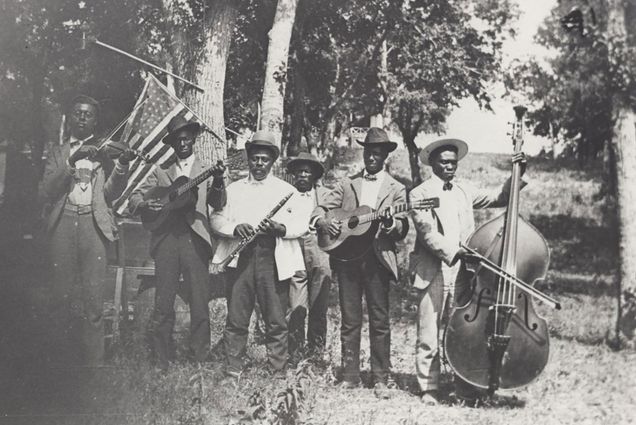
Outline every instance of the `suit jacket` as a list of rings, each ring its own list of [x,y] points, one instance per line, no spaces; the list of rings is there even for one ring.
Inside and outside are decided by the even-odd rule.
[[[496,190],[480,190],[462,182],[453,182],[453,189],[458,191],[457,195],[458,203],[452,209],[457,211],[459,222],[459,240],[453,240],[444,234],[444,229],[448,229],[451,224],[448,217],[434,211],[412,210],[411,214],[417,234],[414,250],[410,255],[409,269],[414,286],[419,289],[426,289],[442,270],[442,262],[450,266],[455,263],[460,242],[467,240],[475,228],[473,209],[496,207],[503,207],[507,205],[510,188],[510,179]],[[424,198],[437,197],[443,198],[443,184],[439,178],[431,177],[415,188],[410,193],[411,203]]]
[[[408,218],[403,214],[395,216],[395,226],[389,231],[380,226],[373,242],[373,249],[379,261],[398,279],[398,265],[396,253],[396,242],[404,238],[408,232]],[[344,178],[325,198],[312,214],[312,221],[318,217],[324,217],[327,211],[337,208],[342,208],[346,210],[352,210],[360,206],[359,201],[361,197],[361,188],[363,180],[362,171],[348,178]],[[387,173],[380,188],[374,209],[379,210],[397,204],[406,202],[406,188]]]
[[[54,145],[49,151],[45,167],[44,175],[39,192],[40,201],[45,204],[46,226],[47,234],[51,234],[55,228],[61,215],[72,187],[72,180],[71,169],[67,162],[70,155],[70,145],[68,141],[61,145]],[[92,176],[92,214],[99,229],[108,240],[112,241],[117,239],[117,227],[111,207],[113,202],[120,197],[126,187],[128,176],[128,166],[125,172],[121,173],[116,170],[113,161],[109,158],[103,157],[94,170]]]
[[[210,248],[210,257],[214,247],[212,243],[208,212],[207,192],[205,184],[200,184],[197,188],[197,201],[194,209],[189,209],[185,215],[185,219],[190,228],[206,242]],[[156,167],[143,184],[131,194],[129,201],[129,210],[134,216],[137,212],[139,204],[143,201],[144,194],[150,189],[157,186],[170,186],[177,177],[177,166],[175,162]],[[150,255],[154,257],[154,251],[158,245],[165,236],[165,233],[153,233],[151,237],[150,248]],[[189,177],[193,178],[200,174],[206,169],[196,156]]]

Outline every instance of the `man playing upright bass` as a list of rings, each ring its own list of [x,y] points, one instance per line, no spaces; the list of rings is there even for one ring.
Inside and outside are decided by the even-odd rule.
[[[422,402],[429,405],[437,405],[439,398],[439,377],[440,373],[439,332],[442,323],[448,318],[450,309],[457,301],[461,303],[467,288],[454,287],[461,260],[471,260],[471,255],[459,245],[468,238],[475,228],[473,209],[506,206],[510,190],[510,180],[494,191],[476,189],[472,185],[455,179],[458,163],[468,152],[468,146],[464,141],[456,139],[443,139],[431,143],[422,149],[420,157],[423,164],[431,166],[433,175],[411,191],[410,198],[413,203],[428,197],[438,197],[440,201],[439,207],[432,212],[413,210],[412,216],[417,235],[414,251],[410,254],[410,269],[414,286],[419,293],[416,352],[416,366],[418,383],[423,393]],[[471,386],[456,378],[456,394],[470,403],[479,395]],[[512,162],[521,162],[523,175],[526,162],[524,153],[513,155]]]

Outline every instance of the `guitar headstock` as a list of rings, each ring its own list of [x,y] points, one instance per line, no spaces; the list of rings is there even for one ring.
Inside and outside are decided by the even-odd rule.
[[[429,210],[434,208],[438,208],[440,204],[439,199],[438,197],[434,197],[432,198],[427,198],[420,200],[417,201],[410,206],[414,209],[420,209]]]

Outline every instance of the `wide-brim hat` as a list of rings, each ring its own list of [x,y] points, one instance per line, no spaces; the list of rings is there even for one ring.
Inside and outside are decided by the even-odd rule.
[[[437,140],[431,143],[422,148],[420,152],[420,159],[422,163],[426,165],[430,165],[429,159],[431,154],[437,149],[444,146],[452,146],[457,149],[457,153],[458,161],[465,157],[468,152],[468,147],[467,143],[462,140],[458,139],[450,138]]]
[[[201,129],[201,126],[198,122],[186,120],[183,116],[179,115],[171,119],[167,126],[168,134],[163,138],[163,142],[171,145],[177,132],[186,129],[191,131],[197,136]]]
[[[250,141],[246,142],[245,145],[246,152],[248,152],[252,149],[258,147],[266,148],[270,150],[274,153],[274,159],[277,159],[280,154],[280,150],[276,142],[276,138],[274,134],[268,131],[263,130],[259,130],[254,133]]]
[[[358,141],[359,144],[363,146],[382,146],[386,148],[388,152],[391,152],[397,148],[397,143],[390,140],[386,131],[380,128],[375,127],[371,127],[368,131],[365,138],[362,142]]]
[[[302,164],[309,164],[312,168],[315,180],[322,177],[324,173],[324,167],[317,158],[309,153],[305,152],[301,152],[295,157],[290,159],[287,164],[287,169],[289,173],[293,172],[296,167]]]

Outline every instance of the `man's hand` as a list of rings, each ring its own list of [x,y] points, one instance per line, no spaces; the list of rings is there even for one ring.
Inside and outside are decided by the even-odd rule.
[[[455,258],[457,259],[461,259],[463,261],[467,263],[476,263],[480,261],[479,257],[473,254],[465,248],[464,247],[460,247],[457,253]]]
[[[163,204],[157,199],[150,199],[142,201],[137,208],[140,209],[144,209],[148,211],[152,211],[154,212],[159,211],[163,208]]]
[[[223,176],[226,169],[226,167],[223,162],[222,160],[218,160],[216,164],[212,167],[212,175],[214,178]]]
[[[380,219],[384,228],[390,228],[394,223],[394,219],[391,210],[391,208],[387,208],[381,216]]]
[[[86,158],[93,159],[96,155],[98,150],[96,146],[90,145],[83,145],[72,154],[69,158],[68,162],[71,167],[75,167],[75,163],[80,160]]]
[[[136,157],[136,153],[131,149],[127,149],[121,153],[118,158],[118,161],[123,165],[127,165]]]
[[[527,158],[524,152],[520,152],[512,155],[512,163],[519,163],[520,165],[520,169],[522,177],[523,176],[526,170],[527,166]]]
[[[322,230],[327,232],[332,238],[338,237],[341,232],[341,222],[337,220],[333,219],[327,220],[323,218],[319,218],[316,223],[316,227]]]
[[[254,228],[249,224],[247,223],[243,223],[236,226],[233,232],[234,235],[239,237],[242,239],[246,239],[252,236],[255,232]]]
[[[263,233],[268,234],[272,236],[279,237],[283,237],[286,233],[286,227],[282,224],[278,222],[274,221],[270,219],[266,219],[259,225],[258,230]]]
[[[212,174],[213,178],[212,187],[219,189],[223,187],[224,183],[223,178],[224,172],[225,174],[226,167],[223,162],[224,161],[219,160],[212,168]]]

